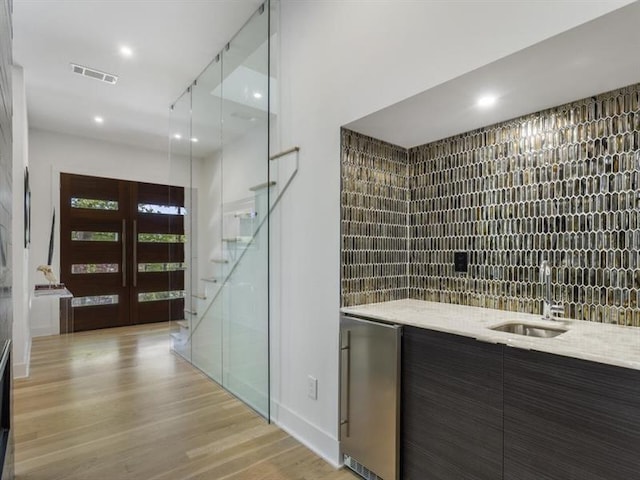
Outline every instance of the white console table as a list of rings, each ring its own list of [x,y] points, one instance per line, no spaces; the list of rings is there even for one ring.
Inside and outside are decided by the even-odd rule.
[[[72,303],[73,295],[63,284],[51,285],[42,284],[44,285],[35,285],[34,291],[33,293],[34,297],[50,297],[59,299],[60,323],[60,334],[73,333],[74,329],[74,317]]]

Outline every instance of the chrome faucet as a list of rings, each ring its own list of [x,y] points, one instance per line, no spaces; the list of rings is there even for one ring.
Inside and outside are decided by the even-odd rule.
[[[543,319],[548,320],[556,320],[564,315],[564,308],[560,305],[555,305],[552,298],[551,277],[551,265],[547,260],[543,260],[540,265],[539,278],[543,286],[543,307],[542,311]]]
[[[551,306],[552,302],[551,297],[551,268],[547,260],[543,260],[540,265],[539,276],[540,283],[543,285],[543,306],[542,311],[543,319],[547,319],[547,320],[551,318]]]

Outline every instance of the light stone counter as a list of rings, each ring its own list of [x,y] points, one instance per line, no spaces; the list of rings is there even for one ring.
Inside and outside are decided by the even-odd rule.
[[[574,320],[546,321],[535,315],[474,307],[407,299],[342,308],[343,313],[396,324],[407,325],[474,338],[480,341],[494,343],[592,361],[640,370],[640,327],[629,327]],[[538,338],[491,330],[489,328],[514,321],[525,322],[542,326],[566,328],[568,331],[554,338]]]

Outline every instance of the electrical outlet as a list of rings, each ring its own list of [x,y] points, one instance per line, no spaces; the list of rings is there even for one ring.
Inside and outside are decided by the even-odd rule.
[[[314,400],[317,400],[317,380],[314,376],[309,375],[307,379],[307,389],[308,397]]]

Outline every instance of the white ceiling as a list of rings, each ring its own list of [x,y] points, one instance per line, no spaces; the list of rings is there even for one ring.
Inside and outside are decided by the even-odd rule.
[[[30,126],[39,128],[166,151],[169,128],[169,107],[241,27],[263,1],[256,0],[14,0],[14,61],[25,68]],[[348,124],[347,128],[406,147],[411,147],[640,81],[640,64],[637,60],[640,44],[637,26],[640,21],[640,2],[636,2],[609,14]],[[213,98],[209,103],[229,113],[228,130],[241,130],[251,127],[249,122],[264,115],[264,105],[251,104],[231,97],[225,107]],[[246,58],[233,75],[244,78],[237,83],[259,84],[267,78],[254,78],[261,71],[251,63],[265,47],[247,32],[248,46],[239,45]],[[119,82],[114,86],[71,74],[70,61],[119,75]],[[494,109],[481,110],[474,105],[478,96],[490,92],[500,97]],[[210,142],[192,145],[195,154],[205,156],[220,145],[211,135]],[[219,114],[207,106],[210,117],[197,130],[207,130],[219,120]],[[133,58],[123,59],[117,51],[122,43],[131,46],[135,52]],[[92,120],[95,115],[103,116],[106,122],[99,127]],[[216,82],[212,79],[210,93],[214,93]],[[248,58],[252,47],[257,52]]]
[[[243,25],[263,0],[94,0],[90,1],[14,0],[14,62],[25,69],[29,120],[30,126],[54,131],[166,151],[169,128],[169,107]],[[75,75],[70,70],[70,61],[120,76],[117,85],[111,85]],[[134,56],[128,60],[119,55],[119,47],[125,43],[134,50]],[[92,121],[97,114],[104,118],[104,125],[98,126]]]
[[[492,124],[632,84],[640,82],[640,35],[637,30],[640,23],[640,1],[629,5],[443,84],[350,123],[346,127],[361,133],[407,148],[416,146]],[[498,97],[495,107],[484,109],[476,107],[477,98],[490,93]]]

